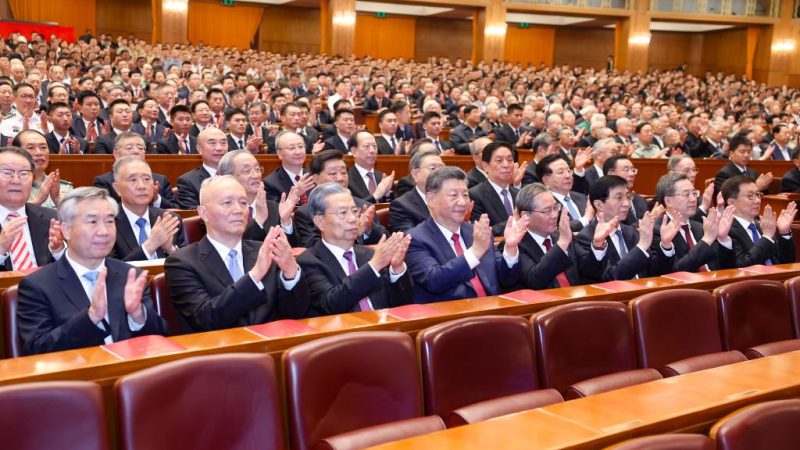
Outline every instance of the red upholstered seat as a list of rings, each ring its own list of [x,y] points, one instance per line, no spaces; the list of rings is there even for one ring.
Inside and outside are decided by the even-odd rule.
[[[800,448],[800,433],[796,432],[800,421],[800,400],[792,399],[766,402],[746,407],[730,414],[716,423],[708,434],[716,441],[718,450],[795,450]]]
[[[101,387],[97,384],[85,382],[39,382],[41,383],[19,384],[0,388],[0,447],[7,449],[20,450],[63,449],[104,450],[109,449]]]
[[[292,348],[283,355],[285,372],[289,425],[292,435],[292,447],[297,450],[312,449],[324,439],[374,426],[423,416],[421,387],[413,341],[407,334],[399,332],[364,332],[344,334],[316,340]]]
[[[202,226],[202,219],[198,216],[193,216],[188,218],[183,219],[182,222],[184,229],[184,233],[186,240],[187,244],[193,243],[198,241],[202,239],[205,235],[205,230]]]
[[[3,333],[5,353],[6,357],[13,358],[22,356],[23,350],[23,345],[18,333],[17,321],[18,295],[17,284],[6,289],[2,296]]]
[[[790,302],[792,316],[794,335],[795,338],[800,338],[800,276],[786,280],[784,283]]]
[[[274,363],[270,356],[262,354],[220,354],[183,359],[146,369],[119,379],[115,386],[117,401],[121,448],[126,450],[141,449],[151,450],[184,448],[198,450],[229,449],[284,449],[283,429]]]
[[[428,433],[444,430],[445,426],[440,417],[436,416],[428,416],[399,421],[370,427],[342,434],[325,439],[315,446],[315,450],[356,450],[378,445]]]
[[[607,450],[714,450],[714,444],[712,440],[706,436],[698,434],[666,434],[662,435],[648,436],[629,440],[607,448]]]
[[[156,311],[161,317],[165,319],[168,325],[170,335],[179,335],[191,332],[185,320],[175,307],[170,296],[165,275],[162,273],[153,277],[150,282],[150,290]]]
[[[543,390],[531,391],[476,403],[457,409],[448,415],[445,421],[449,428],[481,421],[501,416],[537,408],[562,402],[563,398],[559,392],[553,389],[541,389]]]
[[[717,310],[714,297],[706,291],[690,289],[675,289],[649,293],[632,300],[628,305],[634,332],[639,366],[658,369],[665,376],[672,376],[747,360],[739,351],[723,352],[718,323]]]

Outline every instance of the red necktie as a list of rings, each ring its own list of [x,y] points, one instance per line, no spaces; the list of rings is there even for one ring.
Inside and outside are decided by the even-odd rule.
[[[477,297],[484,297],[487,295],[485,290],[476,272],[473,269],[474,276],[470,281],[474,290],[475,290]],[[451,238],[454,244],[455,251],[458,256],[462,256],[464,252],[461,246],[459,236],[458,234],[453,234]]]
[[[35,266],[32,256],[26,241],[24,238],[24,232],[20,231],[13,242],[10,250],[9,250],[11,257],[13,270],[20,272],[25,272],[31,269]],[[19,217],[19,215],[13,212],[8,214],[7,219],[13,219]]]
[[[560,287],[567,287],[571,286],[571,285],[565,272],[560,272],[556,277],[556,281]],[[544,241],[544,245],[548,253],[551,250],[552,246],[551,238],[547,237]]]
[[[694,247],[694,244],[690,230],[689,224],[685,224],[681,226],[684,236],[684,237],[690,250]],[[704,264],[699,269],[699,271],[709,271],[708,266]]]
[[[95,122],[91,122],[88,124],[87,135],[87,140],[90,142],[94,142],[98,136],[96,128]]]
[[[305,193],[303,193],[300,197],[300,201],[301,205],[304,204],[306,204],[308,200],[307,194]],[[296,175],[295,180],[297,182],[299,182],[301,178],[300,175]]]

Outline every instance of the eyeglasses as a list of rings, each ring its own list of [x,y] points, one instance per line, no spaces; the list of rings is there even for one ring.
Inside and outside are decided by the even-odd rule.
[[[21,180],[27,180],[32,178],[33,174],[33,170],[24,169],[16,171],[12,169],[3,168],[5,169],[0,169],[0,179],[3,179],[5,181],[9,181],[13,180],[15,173],[19,178]]]
[[[360,211],[358,207],[353,207],[348,209],[341,209],[331,212],[326,212],[326,214],[331,214],[342,220],[346,219],[351,215],[354,217],[358,218]]]
[[[307,150],[306,149],[305,145],[295,145],[293,146],[283,147],[279,149],[282,150],[295,152],[293,151],[301,151],[305,152]]]
[[[748,200],[754,200],[755,198],[760,199],[764,196],[761,192],[751,192],[749,193],[744,193],[740,194],[740,197],[744,197]]]
[[[246,177],[249,176],[254,173],[260,175],[264,172],[263,171],[262,167],[258,166],[257,166],[253,168],[249,168],[239,171],[238,174]]]
[[[697,197],[701,194],[699,190],[689,190],[683,192],[677,193],[670,195],[669,196],[673,197],[678,196],[682,197],[686,199],[693,197]]]
[[[562,205],[563,204],[557,203],[551,207],[545,209],[539,210],[531,210],[529,211],[533,213],[533,212],[542,214],[546,216],[554,216],[559,214],[562,209]]]

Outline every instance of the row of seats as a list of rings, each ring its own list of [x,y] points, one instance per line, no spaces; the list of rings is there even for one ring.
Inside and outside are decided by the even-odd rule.
[[[713,295],[704,291],[681,289],[646,294],[630,302],[590,301],[562,305],[535,314],[530,321],[514,316],[478,316],[443,323],[419,332],[415,346],[410,335],[398,332],[369,332],[342,334],[312,341],[287,350],[282,359],[292,449],[302,450],[314,448],[355,449],[455,426],[674,375],[745,360],[740,350],[753,357],[800,348],[797,337],[797,305],[800,277],[786,281],[791,297],[780,282],[752,280],[721,286]],[[284,442],[275,366],[269,356],[254,354],[226,354],[178,360],[121,378],[115,386],[121,443],[124,449],[198,448],[252,448],[255,441],[268,448],[283,448]],[[97,387],[89,383],[44,383],[0,388],[0,424],[0,439],[17,449],[43,448],[26,442],[40,439],[44,428],[53,443],[95,436],[97,445],[63,445],[72,448],[105,448],[102,424],[102,401]],[[58,403],[82,398],[82,404],[74,407]],[[65,413],[93,408],[98,411],[89,415]],[[52,436],[66,426],[65,436]],[[36,398],[49,402],[45,409]],[[97,431],[73,433],[74,429]]]
[[[708,437],[700,434],[669,434],[644,437],[627,441],[608,448],[608,450],[765,450],[797,450],[800,446],[800,436],[797,432],[797,426],[800,422],[800,399],[792,399],[766,402],[748,406],[736,411],[721,419],[712,428]]]

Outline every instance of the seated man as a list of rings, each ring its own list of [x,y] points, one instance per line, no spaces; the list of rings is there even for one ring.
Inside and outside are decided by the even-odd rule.
[[[93,187],[83,187],[75,190],[66,195],[59,206],[63,235],[70,244],[65,256],[22,279],[19,285],[19,308],[17,314],[20,334],[26,355],[94,346],[150,334],[167,335],[166,323],[152,307],[147,281],[147,273],[115,259],[107,257],[114,245],[115,237],[114,219],[117,213],[117,205],[105,190]]]
[[[457,154],[466,155],[470,155],[470,145],[475,139],[487,136],[487,132],[480,126],[481,118],[481,111],[476,105],[467,105],[463,108],[464,114],[464,122],[453,129],[450,134],[450,140]]]
[[[282,318],[302,318],[309,314],[309,290],[283,231],[278,227],[271,228],[263,242],[242,240],[247,223],[248,202],[245,190],[234,177],[227,175],[208,178],[201,187],[198,213],[206,224],[207,234],[203,239],[180,249],[166,260],[164,268],[170,294],[177,309],[195,332],[258,324]],[[221,145],[227,147],[223,139]]]
[[[720,192],[723,184],[727,179],[736,176],[746,176],[752,178],[755,182],[759,191],[765,192],[772,180],[773,176],[771,172],[761,175],[747,165],[751,162],[752,152],[752,142],[743,134],[738,134],[729,140],[729,163],[722,168],[716,175],[714,183],[716,192]]]
[[[800,147],[796,147],[792,153],[792,161],[795,167],[784,173],[781,183],[781,192],[800,193]]]
[[[203,161],[201,166],[183,174],[179,177],[177,182],[178,192],[178,201],[180,209],[189,210],[196,209],[199,203],[199,193],[202,182],[206,179],[216,175],[220,159],[226,154],[228,150],[226,136],[220,129],[213,127],[209,127],[200,132],[197,138],[197,146],[198,152],[201,156]]]
[[[71,135],[70,128],[73,122],[71,109],[68,104],[59,102],[49,104],[48,111],[48,121],[52,130],[45,135],[48,146],[49,153],[56,154],[81,154],[85,152],[88,145],[86,141],[78,137]]]
[[[156,144],[156,153],[165,154],[197,154],[197,139],[189,134],[192,126],[192,120],[191,109],[185,105],[176,105],[170,109],[169,114],[172,131],[168,137],[160,139]]]
[[[133,132],[123,132],[118,135],[115,140],[113,153],[115,160],[129,156],[134,156],[144,159],[146,150],[145,143],[142,137]],[[178,208],[178,202],[175,198],[171,185],[165,175],[154,173],[153,178],[154,183],[158,186],[157,192],[151,203],[154,207],[163,209]],[[93,181],[93,186],[106,189],[114,200],[119,203],[120,199],[113,187],[114,179],[112,170],[96,176]]]
[[[470,156],[473,158],[474,166],[467,174],[468,188],[471,189],[487,179],[486,173],[483,169],[482,156],[483,150],[492,140],[487,137],[479,137],[471,142],[469,146],[470,150]],[[528,167],[530,169],[530,163]]]
[[[604,162],[603,172],[607,175],[617,176],[626,180],[629,193],[631,197],[631,201],[627,218],[622,222],[635,227],[639,221],[649,209],[647,202],[642,196],[634,192],[634,187],[636,175],[638,171],[634,166],[633,162],[625,155],[620,154],[611,157]]]
[[[512,150],[507,143],[496,141],[485,146],[482,155],[483,166],[487,173],[487,180],[469,190],[469,195],[474,204],[470,217],[470,221],[476,221],[484,214],[488,215],[494,236],[503,236],[506,220],[513,215],[514,203],[518,190],[514,185],[515,169]]]
[[[797,212],[795,202],[790,202],[788,207],[777,216],[769,205],[765,206],[760,222],[756,223],[761,204],[761,194],[755,180],[749,177],[741,176],[735,176],[726,180],[722,187],[722,194],[725,205],[735,206],[734,221],[730,233],[736,258],[736,267],[746,267],[759,264],[768,265],[795,262],[795,250],[791,229],[791,225]]]
[[[605,138],[597,141],[592,147],[592,157],[593,163],[588,169],[587,167],[585,176],[588,187],[589,187],[598,179],[605,175],[603,168],[605,161],[611,157],[619,154],[619,145],[614,138]]]
[[[594,218],[594,210],[588,203],[586,195],[572,191],[573,183],[573,172],[569,167],[568,163],[560,154],[552,154],[544,157],[537,165],[537,175],[561,205],[569,220],[572,231],[577,233]]]
[[[28,201],[34,204],[55,209],[61,197],[73,189],[72,183],[60,179],[60,172],[56,170],[47,175],[46,171],[49,164],[50,153],[48,151],[46,139],[41,133],[35,130],[24,130],[16,135],[11,145],[22,148],[28,152],[33,159],[35,167],[34,169],[32,190]]]
[[[133,112],[129,103],[123,99],[116,99],[109,106],[109,124],[107,133],[100,135],[95,143],[94,153],[105,153],[112,154],[115,147],[116,136],[124,132],[131,131]]]
[[[696,177],[699,172],[693,159],[689,156],[685,154],[675,154],[670,157],[667,164],[668,173],[675,174],[681,174],[687,177],[692,186],[696,186]],[[714,200],[714,187],[712,182],[705,189],[702,193],[702,197],[697,198],[697,211],[691,219],[696,221],[701,222],[703,217],[705,217],[710,209]]]
[[[428,138],[440,152],[444,152],[453,148],[451,141],[440,140],[440,136],[443,126],[443,119],[440,113],[435,111],[428,111],[423,116],[421,120],[422,128],[423,132],[418,137],[418,139]]]
[[[336,182],[347,189],[348,183],[348,174],[342,153],[334,149],[320,151],[315,155],[310,165],[311,175],[316,178],[318,184]],[[388,234],[383,226],[379,222],[373,205],[367,201],[354,196],[353,200],[360,211],[359,220],[359,225],[362,230],[357,239],[357,243],[365,245],[377,244],[383,236]],[[312,212],[310,206],[306,203],[295,210],[294,219],[299,235],[299,246],[310,248],[320,237],[319,229],[314,225]]]
[[[388,176],[376,170],[375,165],[377,158],[377,145],[374,136],[369,131],[361,130],[355,132],[349,139],[350,152],[354,159],[354,166],[348,170],[349,189],[353,196],[366,200],[371,203],[383,203],[391,201],[394,178],[394,172]]]
[[[164,258],[185,244],[185,240],[180,217],[162,209],[150,206],[150,200],[154,194],[155,187],[150,166],[142,159],[135,156],[128,156],[116,160],[113,167],[115,181],[113,187],[122,201],[116,219],[116,241],[111,257],[128,261],[140,261]]]
[[[696,213],[699,193],[684,174],[669,173],[661,177],[656,187],[656,200],[665,206],[666,214],[655,221],[653,242],[651,246],[651,254],[659,253],[660,231],[663,221],[678,221],[681,229],[672,241],[675,251],[675,259],[670,272],[685,271],[693,272],[735,268],[735,257],[729,233],[734,219],[734,208],[729,206],[720,214],[717,208],[711,208],[702,223],[691,219]]]
[[[355,117],[352,111],[348,109],[340,109],[335,112],[334,119],[334,127],[331,128],[335,130],[334,134],[324,140],[324,149],[336,149],[345,154],[349,151],[348,143],[355,130]]]
[[[306,148],[303,136],[292,131],[281,131],[276,135],[275,140],[276,153],[282,164],[263,179],[268,199],[278,202],[283,194],[288,194],[293,186],[297,187],[300,197],[299,204],[307,202],[307,195],[314,186],[314,176],[303,167],[306,159]]]
[[[422,222],[430,216],[424,191],[428,175],[433,171],[444,166],[438,151],[433,149],[416,152],[410,159],[409,165],[411,176],[415,183],[415,188],[392,201],[389,208],[389,228],[395,231],[405,232]]]
[[[358,219],[360,212],[350,192],[340,184],[333,182],[321,184],[312,191],[308,202],[316,226],[320,231],[322,237],[298,257],[297,261],[302,268],[309,285],[314,309],[321,314],[339,314],[354,311],[366,311],[402,305],[413,300],[412,282],[405,265],[404,260],[411,238],[400,233],[395,233],[372,248],[354,244],[359,234]]]
[[[649,211],[645,213],[637,229],[624,223],[630,209],[632,195],[628,189],[628,182],[619,176],[606,175],[593,184],[589,194],[590,201],[596,212],[596,217],[578,234],[575,247],[578,260],[579,273],[582,279],[592,282],[599,282],[646,277],[658,274],[668,273],[673,264],[674,252],[671,241],[679,228],[675,225],[665,224],[660,235],[661,251],[650,257],[650,248],[653,238],[654,218]]]
[[[466,175],[461,169],[454,167],[443,167],[432,172],[428,177],[425,190],[431,217],[410,230],[412,239],[407,255],[406,261],[414,283],[414,303],[427,303],[440,301],[496,295],[518,283],[520,272],[517,246],[526,233],[527,219],[507,220],[504,234],[505,246],[502,254],[495,249],[488,216],[482,215],[474,225],[464,221],[470,200],[466,182]]]
[[[578,273],[569,216],[563,212],[562,204],[558,202],[552,192],[547,189],[545,185],[538,183],[533,183],[522,188],[518,194],[516,208],[520,216],[528,216],[527,232],[519,245],[520,253],[521,283],[524,288],[537,290],[578,285],[581,281]],[[556,155],[565,164],[562,158]]]

